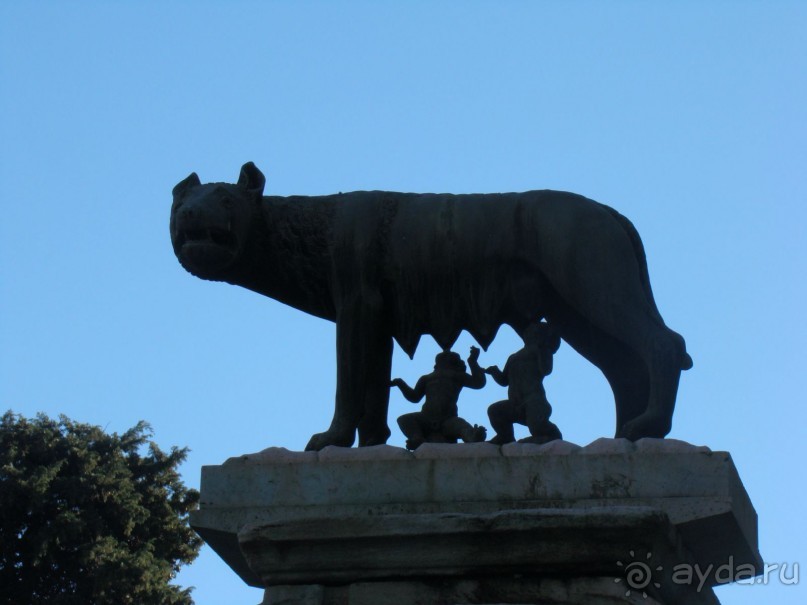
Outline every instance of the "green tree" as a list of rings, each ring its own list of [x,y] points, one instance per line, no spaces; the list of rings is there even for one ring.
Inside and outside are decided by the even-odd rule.
[[[61,415],[57,422],[41,414],[30,420],[7,411],[0,422],[0,604],[19,605],[191,605],[190,590],[170,584],[180,567],[196,558],[202,542],[188,526],[188,513],[198,505],[199,492],[185,487],[176,469],[188,452],[174,447],[167,454],[148,438],[153,434],[148,424],[141,422],[121,435],[105,433],[101,428],[75,422]]]

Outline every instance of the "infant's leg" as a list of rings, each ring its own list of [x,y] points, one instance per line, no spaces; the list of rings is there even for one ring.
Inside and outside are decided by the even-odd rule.
[[[426,438],[421,421],[421,412],[415,412],[402,415],[397,420],[398,425],[403,434],[407,437],[406,445],[407,449],[413,450],[426,441]]]
[[[485,441],[487,431],[485,428],[476,425],[472,425],[462,418],[455,416],[444,421],[442,425],[442,433],[450,439],[455,439],[459,438],[468,443]]]
[[[523,412],[523,407],[520,411],[513,403],[508,400],[504,400],[490,405],[488,409],[488,416],[492,427],[496,434],[490,442],[500,445],[515,441],[513,426],[514,423],[526,424],[526,418]]]

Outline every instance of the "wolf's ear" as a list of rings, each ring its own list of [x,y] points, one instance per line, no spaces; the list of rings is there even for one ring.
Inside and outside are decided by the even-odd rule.
[[[248,162],[242,166],[239,178],[237,184],[258,196],[262,196],[265,184],[265,177],[261,171],[257,168],[253,162]]]
[[[186,193],[188,189],[201,185],[198,175],[194,172],[174,187],[172,192],[174,198],[182,197]]]

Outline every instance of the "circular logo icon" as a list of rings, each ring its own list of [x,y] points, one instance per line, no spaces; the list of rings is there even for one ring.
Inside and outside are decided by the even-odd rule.
[[[624,596],[630,596],[632,591],[641,592],[643,598],[647,598],[648,595],[645,589],[652,584],[655,588],[660,588],[660,583],[653,581],[653,571],[660,571],[664,568],[660,565],[653,568],[650,561],[652,557],[652,553],[648,552],[644,560],[636,560],[635,551],[629,551],[631,560],[626,563],[618,560],[617,565],[623,569],[624,577],[619,577],[614,580],[615,583],[625,582],[627,588]]]

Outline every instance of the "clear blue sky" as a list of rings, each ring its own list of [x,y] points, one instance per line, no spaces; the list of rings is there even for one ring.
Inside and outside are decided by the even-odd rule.
[[[145,418],[162,446],[187,445],[192,451],[182,471],[188,484],[198,486],[200,466],[273,445],[299,449],[330,421],[335,379],[333,325],[237,287],[201,281],[185,273],[174,258],[167,231],[172,187],[193,170],[205,181],[235,181],[241,164],[251,159],[266,173],[268,194],[321,194],[362,189],[464,193],[553,188],[574,191],[615,207],[633,221],[644,238],[656,301],[667,323],[685,336],[696,366],[683,375],[672,437],[731,452],[760,517],[760,550],[768,562],[804,563],[805,527],[805,279],[807,202],[807,6],[804,2],[366,2],[3,2],[0,15],[0,410],[67,416],[120,432]],[[614,432],[612,395],[600,374],[565,345],[545,386],[566,439],[582,444]],[[261,599],[207,549],[178,581],[193,586],[198,605],[251,604]],[[806,591],[774,582],[769,586],[721,588],[723,605],[803,603]],[[393,374],[412,381],[430,368],[438,346],[426,338],[413,362],[396,348]],[[486,425],[486,405],[502,397],[502,388],[493,386],[460,398],[461,414]],[[501,363],[520,341],[505,328],[481,363]],[[392,397],[390,418],[415,409],[396,393]],[[464,334],[456,348],[464,354],[473,341]],[[403,445],[396,427],[390,444]]]

